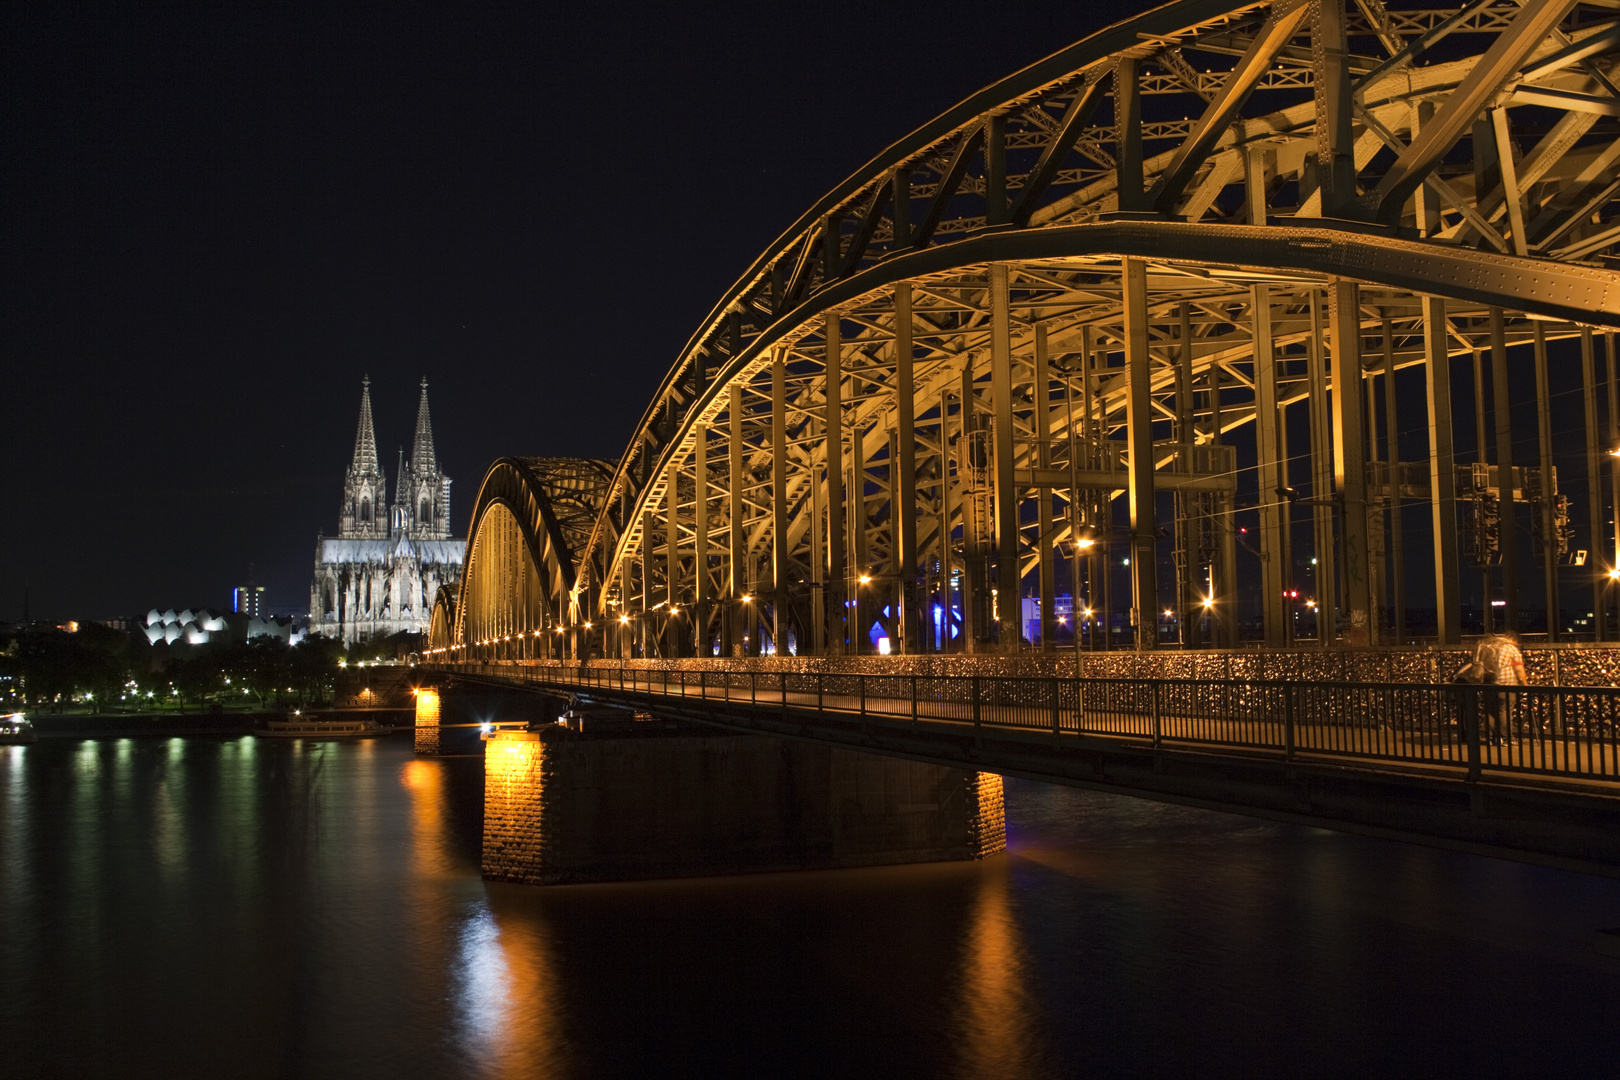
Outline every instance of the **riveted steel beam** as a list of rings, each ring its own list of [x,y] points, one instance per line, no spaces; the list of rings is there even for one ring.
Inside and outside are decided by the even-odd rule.
[[[1158,613],[1156,551],[1156,521],[1152,427],[1150,355],[1148,349],[1146,264],[1138,258],[1124,259],[1121,269],[1127,397],[1126,425],[1129,460],[1129,490],[1130,555],[1133,613],[1137,649],[1151,649],[1157,646]]]
[[[1405,202],[1474,121],[1490,100],[1575,5],[1575,0],[1530,0],[1491,46],[1416,139],[1393,164],[1367,198],[1375,220],[1390,225],[1398,223]]]

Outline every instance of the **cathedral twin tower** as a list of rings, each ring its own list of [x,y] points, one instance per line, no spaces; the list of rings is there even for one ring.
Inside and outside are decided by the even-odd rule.
[[[448,539],[450,481],[438,468],[432,434],[426,379],[422,380],[413,450],[408,463],[401,457],[393,508],[384,520],[386,481],[376,448],[367,375],[362,381],[362,401],[354,457],[346,476],[339,537],[344,538],[386,537],[399,530],[414,539]]]
[[[426,633],[437,589],[458,582],[466,543],[450,535],[450,479],[439,469],[435,453],[425,377],[422,381],[413,449],[408,460],[401,453],[392,505],[388,505],[386,477],[376,450],[368,377],[362,380],[361,408],[353,459],[346,476],[338,537],[318,539],[311,595],[311,630],[351,644],[394,633]]]

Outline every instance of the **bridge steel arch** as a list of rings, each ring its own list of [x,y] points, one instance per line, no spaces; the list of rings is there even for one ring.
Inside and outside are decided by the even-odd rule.
[[[505,658],[564,657],[578,654],[580,628],[590,621],[578,611],[578,552],[588,538],[600,510],[602,494],[612,473],[612,463],[585,459],[511,457],[499,459],[487,470],[474,506],[462,581],[457,589],[441,590],[435,602],[428,644],[430,654],[455,658],[469,654]]]
[[[567,620],[612,619],[596,648],[623,656],[869,652],[882,637],[897,651],[1007,652],[1057,638],[1056,591],[1071,586],[1080,620],[1126,613],[1136,647],[1154,647],[1174,611],[1181,644],[1236,644],[1236,600],[1253,584],[1268,644],[1289,644],[1308,597],[1325,643],[1368,644],[1400,638],[1408,564],[1431,563],[1440,641],[1458,640],[1460,575],[1482,572],[1518,626],[1527,522],[1556,636],[1561,568],[1578,548],[1607,553],[1601,449],[1617,443],[1613,330],[1619,329],[1620,15],[1605,2],[1482,0],[1447,9],[1387,7],[1378,0],[1179,0],[1115,25],[987,88],[890,147],[811,208],[752,264],[698,328],[656,391],[579,547]],[[1553,459],[1572,452],[1586,463],[1585,537],[1575,537]],[[1585,416],[1565,429],[1549,403],[1552,378],[1581,385]],[[1602,611],[1608,558],[1567,577]],[[1511,408],[1517,387],[1535,383],[1535,414]],[[1608,369],[1606,426],[1599,429],[1600,358]],[[1028,593],[1042,615],[1029,636],[1020,609]],[[1402,548],[1421,517],[1425,550]]]

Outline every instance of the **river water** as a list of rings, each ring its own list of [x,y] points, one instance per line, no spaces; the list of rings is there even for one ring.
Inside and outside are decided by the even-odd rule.
[[[242,739],[53,740],[0,750],[0,1077],[470,1077],[777,1076],[874,1077],[1558,1075],[1620,1074],[1620,961],[1595,952],[1594,930],[1620,925],[1620,881],[1019,781],[1008,781],[1009,854],[979,863],[544,889],[483,883],[478,874],[480,759],[416,759],[404,738],[338,744]]]

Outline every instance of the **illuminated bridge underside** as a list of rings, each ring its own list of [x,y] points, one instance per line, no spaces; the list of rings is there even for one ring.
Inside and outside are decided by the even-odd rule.
[[[433,616],[430,642],[461,641],[504,646],[522,637],[556,633],[558,627],[583,621],[577,605],[579,590],[577,553],[588,539],[613,468],[612,463],[585,459],[503,458],[494,463],[486,475],[476,501],[468,543],[469,561],[458,593],[441,592]]]
[[[510,541],[480,498],[460,613],[434,632],[432,648],[474,652],[526,627],[518,655],[666,655],[869,652],[880,635],[898,651],[1016,651],[1027,635],[1014,596],[1039,598],[1041,647],[1057,638],[1055,593],[1128,616],[1138,647],[1156,643],[1161,607],[1182,613],[1182,644],[1235,644],[1238,588],[1257,579],[1266,641],[1288,642],[1290,566],[1302,547],[1317,559],[1313,595],[1330,638],[1373,644],[1402,602],[1402,558],[1433,563],[1440,639],[1457,641],[1463,564],[1497,562],[1509,620],[1519,619],[1513,545],[1495,545],[1530,514],[1549,596],[1571,549],[1570,501],[1552,486],[1555,440],[1576,439],[1589,464],[1581,548],[1606,551],[1598,448],[1615,442],[1613,329],[1620,328],[1620,275],[1611,268],[1620,230],[1619,11],[1609,3],[1483,1],[1458,9],[1390,9],[1373,0],[1241,5],[1183,0],[1112,27],[988,88],[890,148],[811,209],[751,266],[703,323],[659,388],[621,462],[589,492],[591,526],[557,556],[537,549],[538,518],[514,510]],[[1548,365],[1579,362],[1586,430],[1552,432]],[[1537,430],[1514,431],[1507,412],[1510,371],[1535,366]],[[1430,542],[1403,555],[1396,510],[1423,504]],[[1400,461],[1398,431],[1426,429],[1426,457]],[[1481,432],[1480,452],[1455,459],[1453,424]],[[1127,558],[1130,586],[1110,590],[1104,567]],[[1601,360],[1608,363],[1607,425],[1598,430]],[[1513,439],[1538,446],[1533,460],[1512,459]]]

